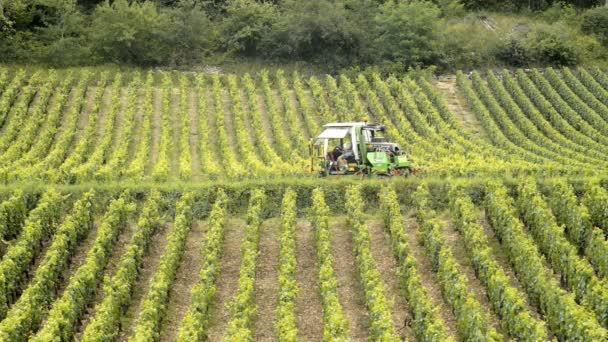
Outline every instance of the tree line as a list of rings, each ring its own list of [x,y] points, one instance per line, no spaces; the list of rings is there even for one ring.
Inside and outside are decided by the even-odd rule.
[[[557,2],[548,0],[412,0],[408,1],[382,0],[283,0],[265,1],[257,0],[0,0],[0,62],[37,63],[61,66],[113,63],[140,66],[203,64],[237,58],[252,58],[276,62],[304,61],[328,70],[367,68],[371,66],[390,72],[432,66],[444,70],[463,69],[497,64],[509,66],[546,65],[568,65],[605,58],[608,42],[608,12],[603,0],[574,0]]]

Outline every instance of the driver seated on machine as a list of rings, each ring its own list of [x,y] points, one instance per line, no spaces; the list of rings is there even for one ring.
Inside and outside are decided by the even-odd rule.
[[[354,161],[354,155],[352,147],[352,144],[349,142],[344,145],[344,146],[342,154],[337,158],[338,165],[341,170],[344,170],[348,168],[348,163]]]

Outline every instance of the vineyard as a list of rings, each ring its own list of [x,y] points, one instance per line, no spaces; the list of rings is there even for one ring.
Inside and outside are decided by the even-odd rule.
[[[0,67],[0,341],[608,341],[608,73],[592,68],[472,72],[438,80],[386,77],[377,74],[308,76],[280,71],[235,75],[175,72]],[[363,120],[385,124],[389,140],[400,143],[421,173],[411,178],[326,180],[311,176],[308,144],[327,123]]]

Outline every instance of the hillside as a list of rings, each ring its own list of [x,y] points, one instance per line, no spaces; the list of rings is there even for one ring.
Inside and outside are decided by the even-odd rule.
[[[597,341],[608,340],[608,177],[608,74],[597,68],[515,70],[463,73],[439,79],[384,78],[377,74],[305,77],[280,71],[234,74],[95,69],[0,68],[0,341],[368,341],[572,340]],[[402,145],[421,173],[412,177],[328,179],[309,174],[308,142],[329,122],[363,120],[385,124],[390,139]]]

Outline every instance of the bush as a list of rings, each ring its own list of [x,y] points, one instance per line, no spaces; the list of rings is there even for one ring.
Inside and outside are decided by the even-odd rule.
[[[129,63],[141,65],[152,65],[163,64],[168,62],[171,49],[170,45],[174,42],[169,41],[167,34],[170,28],[170,18],[166,12],[159,12],[153,2],[134,3],[129,4],[128,0],[115,0],[111,5],[107,1],[97,7],[92,15],[90,32],[89,36],[92,48],[100,60],[118,63]]]
[[[235,0],[230,2],[226,9],[226,15],[222,23],[223,49],[228,52],[236,53],[248,56],[254,56],[259,50],[260,43],[264,37],[268,36],[272,28],[278,17],[277,9],[275,5],[267,2],[258,2],[254,0]]]
[[[410,2],[387,2],[383,4],[375,18],[377,32],[374,44],[380,62],[400,62],[404,67],[432,65],[437,63],[440,59],[441,52],[439,22],[441,11],[435,4],[425,1],[414,1]]]
[[[343,3],[324,0],[292,1],[284,2],[284,9],[271,33],[265,40],[263,50],[266,56],[318,62],[336,67],[340,67],[353,62],[360,53],[360,39],[358,31]]]
[[[597,8],[589,10],[583,15],[583,19],[582,23],[581,28],[584,33],[591,34],[595,35],[598,39],[604,46],[608,46],[608,7],[597,7]]]

